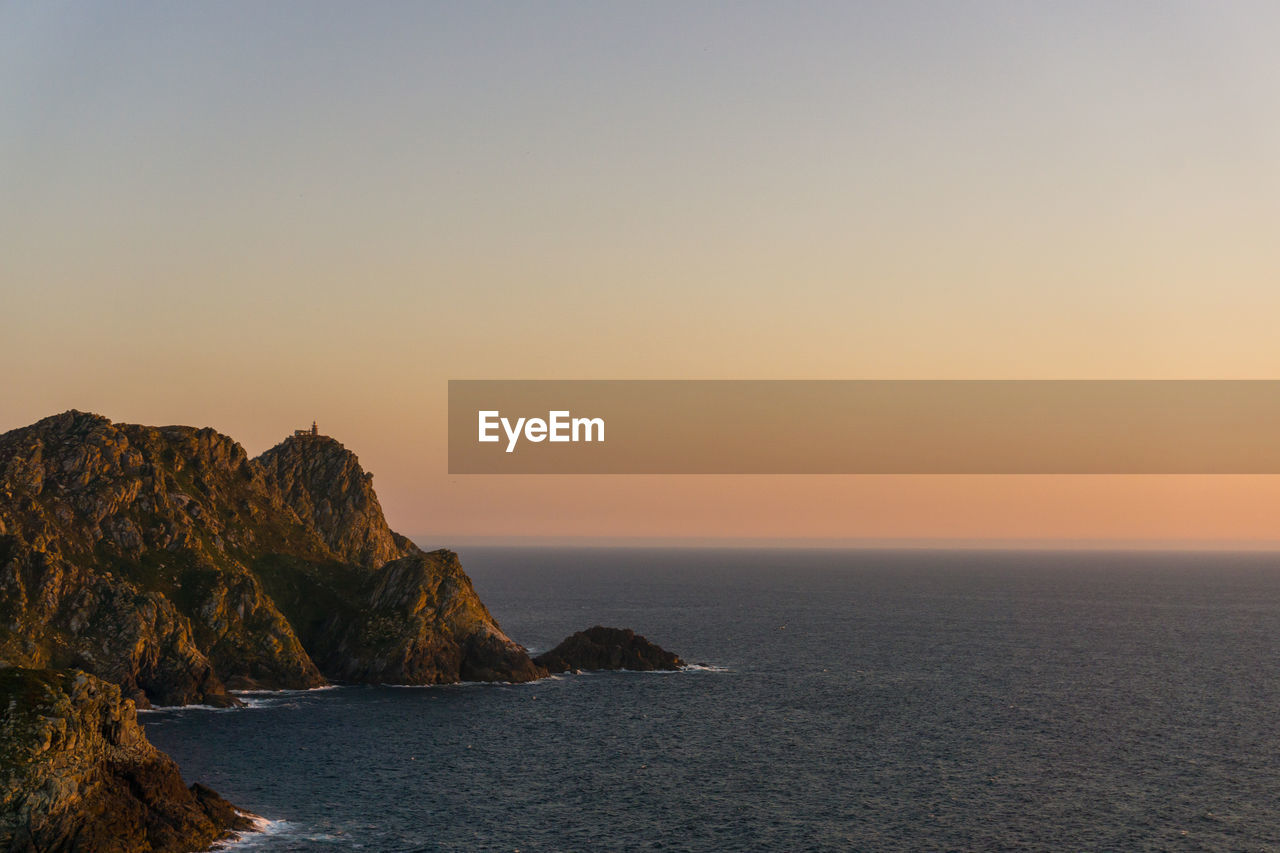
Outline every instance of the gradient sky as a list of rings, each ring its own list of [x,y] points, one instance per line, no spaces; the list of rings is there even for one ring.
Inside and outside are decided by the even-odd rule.
[[[999,2],[767,3],[9,3],[0,6],[0,431],[74,406],[124,421],[214,425],[257,453],[313,418],[362,457],[395,527],[439,545],[492,536],[692,536],[1275,540],[1278,478],[780,477],[447,477],[444,439],[447,378],[1280,378],[1280,110],[1280,7],[1270,3]]]

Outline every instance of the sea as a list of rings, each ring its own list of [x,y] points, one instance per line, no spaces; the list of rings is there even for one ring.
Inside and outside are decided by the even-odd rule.
[[[341,686],[311,691],[245,694],[249,708],[164,710],[142,714],[149,739],[177,760],[188,782],[202,782],[260,818],[261,832],[246,835],[227,849],[269,851],[1130,851],[1280,851],[1280,554],[1242,553],[1020,551],[478,548],[460,552],[478,591],[508,635],[537,652],[592,624],[632,628],[694,665],[674,673],[609,672],[559,676],[527,685],[467,684],[431,687]]]

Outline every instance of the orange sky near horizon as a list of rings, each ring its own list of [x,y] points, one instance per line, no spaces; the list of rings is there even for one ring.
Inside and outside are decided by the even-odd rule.
[[[362,458],[394,528],[436,544],[520,537],[1277,542],[1278,477],[448,477],[445,440],[447,379],[527,379],[1280,379],[1280,254],[1273,239],[1280,222],[1280,71],[1272,56],[1280,9],[1257,3],[963,3],[439,4],[384,6],[257,4],[14,5],[0,9],[0,336],[0,431],[73,407],[129,422],[213,425],[258,453],[312,419]]]

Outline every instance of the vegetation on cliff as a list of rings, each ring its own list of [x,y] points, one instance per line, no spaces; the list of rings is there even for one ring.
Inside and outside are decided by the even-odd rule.
[[[0,665],[83,669],[116,683],[141,707],[191,703],[232,704],[229,690],[251,688],[308,688],[333,680],[422,684],[470,680],[526,681],[546,674],[497,626],[451,552],[426,553],[388,528],[368,475],[352,452],[327,436],[292,436],[254,460],[233,440],[210,429],[115,424],[99,416],[71,411],[0,436]]]
[[[132,702],[122,698],[119,687],[82,672],[10,668],[0,670],[0,849],[7,851],[62,851],[92,853],[172,853],[202,849],[234,830],[250,828],[250,821],[214,792],[200,785],[185,786],[175,763],[145,740]]]

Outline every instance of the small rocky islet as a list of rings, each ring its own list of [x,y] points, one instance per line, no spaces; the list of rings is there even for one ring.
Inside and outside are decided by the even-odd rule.
[[[629,629],[610,628],[598,625],[571,635],[554,648],[533,658],[534,663],[552,673],[598,670],[669,671],[682,669],[685,665],[678,656],[665,650]]]
[[[0,774],[0,851],[196,851],[250,824],[242,813],[206,787],[185,785],[175,763],[148,743],[136,717],[136,708],[193,704],[236,706],[235,689],[307,689],[337,683],[437,684],[464,681],[527,682],[555,672],[595,669],[673,669],[681,660],[630,631],[594,626],[535,658],[501,631],[451,550],[425,552],[388,527],[369,475],[352,452],[315,429],[299,432],[254,459],[236,441],[211,429],[116,424],[99,415],[70,411],[0,435]]]

